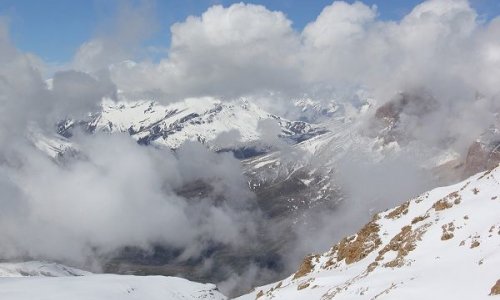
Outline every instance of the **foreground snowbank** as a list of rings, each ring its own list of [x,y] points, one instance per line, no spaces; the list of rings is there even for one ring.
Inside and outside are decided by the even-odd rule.
[[[56,264],[37,262],[28,262],[24,263],[6,263],[0,264],[0,299],[17,300],[68,300],[101,300],[145,299],[149,300],[160,299],[182,300],[193,299],[218,300],[226,299],[213,284],[204,284],[192,282],[181,278],[160,276],[140,276],[105,274],[94,274]]]

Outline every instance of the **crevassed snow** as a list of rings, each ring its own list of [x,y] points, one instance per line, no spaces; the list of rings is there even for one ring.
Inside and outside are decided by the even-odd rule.
[[[321,255],[312,256],[309,264],[305,262],[306,268],[301,268],[303,274],[297,273],[279,282],[256,288],[252,293],[240,297],[239,300],[254,299],[400,299],[492,299],[489,295],[491,289],[500,278],[500,167],[491,171],[481,173],[457,184],[435,189],[409,201],[398,207],[376,215],[370,224],[379,230],[372,230],[372,239],[362,240],[363,232],[351,236]],[[345,245],[350,245],[350,251],[340,253]],[[354,259],[347,264],[345,257],[346,253]]]
[[[160,276],[140,276],[105,274],[94,274],[56,264],[37,262],[27,262],[23,263],[0,263],[0,299],[17,300],[65,300],[69,299],[76,300],[108,300],[139,299],[150,300],[161,299],[184,300],[191,299],[222,300],[227,298],[220,293],[213,284],[205,284],[192,282],[181,278]]]

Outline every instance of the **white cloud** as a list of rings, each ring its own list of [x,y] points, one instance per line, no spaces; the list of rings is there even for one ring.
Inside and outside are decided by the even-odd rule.
[[[81,45],[74,57],[72,63],[68,67],[87,72],[96,72],[106,68],[111,64],[118,63],[124,60],[132,58],[141,54],[141,47],[142,42],[148,39],[157,28],[153,2],[145,0],[135,2],[131,1],[120,1],[116,14],[98,29],[96,35],[90,40]]]
[[[247,4],[234,4],[228,7],[213,6],[200,16],[192,16],[172,26],[171,46],[166,57],[157,64],[147,62],[135,64],[115,64],[112,68],[112,78],[123,89],[131,95],[151,95],[168,100],[190,96],[211,95],[231,98],[243,95],[271,92],[286,97],[308,95],[330,97],[333,92],[347,97],[354,95],[361,86],[381,101],[385,101],[401,90],[422,87],[436,89],[435,93],[451,98],[455,96],[450,85],[460,86],[462,90],[478,90],[489,95],[498,92],[498,87],[482,73],[490,74],[498,69],[495,33],[496,21],[484,24],[466,0],[429,0],[418,5],[400,21],[383,21],[378,18],[376,6],[370,7],[360,2],[351,3],[336,1],[324,8],[320,15],[300,32],[293,30],[290,21],[283,13],[269,10],[262,6]]]
[[[158,90],[171,97],[181,97],[207,94],[229,96],[236,96],[248,93],[253,93],[278,87],[282,89],[293,89],[300,83],[296,78],[299,73],[297,52],[299,51],[299,41],[297,35],[291,28],[291,23],[282,12],[271,12],[262,6],[239,3],[229,7],[213,6],[199,17],[189,17],[183,22],[174,24],[171,29],[172,37],[169,55],[157,65],[149,64],[139,64],[132,68],[114,68],[113,75],[116,81],[135,91],[148,87],[152,90]]]
[[[0,139],[0,190],[0,258],[23,258],[27,257],[65,261],[85,265],[88,259],[98,259],[126,246],[133,246],[148,249],[155,245],[177,248],[184,251],[182,258],[198,257],[209,243],[218,243],[238,248],[244,240],[253,236],[259,215],[237,159],[230,154],[215,154],[198,144],[186,144],[174,154],[170,151],[140,146],[127,136],[113,135],[75,135],[72,141],[79,146],[80,155],[57,163],[31,145],[26,138],[30,126],[53,133],[55,122],[67,116],[87,113],[105,98],[115,95],[115,85],[101,73],[91,75],[77,71],[65,71],[54,74],[52,89],[48,88],[39,71],[35,68],[31,57],[18,51],[11,45],[6,30],[0,25]],[[202,180],[208,187],[208,196],[190,200],[178,194],[177,189]]]
[[[304,29],[302,34],[306,45],[315,48],[323,48],[321,47],[333,48],[344,45],[350,40],[356,40],[362,38],[367,26],[375,20],[376,14],[376,7],[369,7],[361,2],[356,2],[351,5],[345,2],[339,1],[324,8],[315,21],[308,24]]]

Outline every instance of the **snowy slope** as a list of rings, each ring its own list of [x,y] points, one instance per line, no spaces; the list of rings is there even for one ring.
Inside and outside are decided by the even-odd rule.
[[[50,134],[50,135],[42,133],[41,131],[34,128],[31,128],[28,134],[28,139],[32,142],[35,147],[50,157],[55,158],[61,157],[62,155],[72,153],[77,153],[79,150],[77,145],[66,138],[62,136],[55,134]]]
[[[29,262],[25,263],[6,263],[0,264],[0,299],[25,300],[37,299],[42,300],[64,300],[69,299],[76,300],[80,299],[84,300],[143,299],[170,299],[174,300],[179,299],[185,300],[190,299],[207,299],[222,300],[227,298],[219,293],[214,284],[204,284],[191,282],[182,278],[158,276],[139,276],[104,274],[97,275],[56,264],[36,262]]]
[[[85,271],[55,263],[34,261],[27,262],[7,263],[0,263],[0,277],[18,277],[39,276],[50,277],[73,276],[79,276],[90,275],[90,272]]]
[[[370,299],[489,299],[490,292],[500,278],[500,166],[491,171],[481,173],[455,185],[437,188],[408,201],[398,207],[378,214],[356,234],[345,238],[325,253],[306,257],[296,273],[279,282],[257,288],[251,293],[237,299]]]
[[[81,125],[90,131],[121,132],[127,132],[140,143],[162,145],[174,150],[186,141],[198,141],[207,144],[211,149],[218,150],[227,147],[227,142],[220,146],[215,140],[219,134],[237,130],[239,136],[233,136],[231,148],[237,148],[253,142],[258,142],[262,134],[259,122],[266,119],[274,119],[281,130],[280,136],[292,140],[302,140],[324,131],[322,127],[299,121],[290,121],[266,112],[256,105],[242,99],[230,102],[222,101],[209,97],[203,98],[192,98],[166,105],[151,101],[114,102],[110,100],[104,100],[101,112],[91,117],[90,121],[68,121],[60,124],[59,129],[63,135],[67,135],[69,130],[76,125]]]

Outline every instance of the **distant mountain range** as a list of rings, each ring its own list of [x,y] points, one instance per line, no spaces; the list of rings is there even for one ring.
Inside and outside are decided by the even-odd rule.
[[[245,158],[270,151],[274,146],[262,140],[261,136],[267,133],[268,128],[260,122],[264,120],[270,120],[270,125],[278,128],[277,136],[285,142],[293,144],[326,132],[324,126],[311,124],[303,121],[292,121],[267,112],[250,102],[242,99],[229,102],[224,102],[210,97],[189,99],[167,105],[163,105],[153,101],[142,101],[117,103],[110,101],[105,101],[102,105],[102,110],[90,116],[88,120],[66,120],[58,124],[58,133],[67,138],[71,137],[73,129],[82,129],[88,132],[123,132],[128,133],[141,144],[163,146],[172,149],[176,149],[186,141],[197,141],[216,151],[233,151],[237,157]],[[228,135],[225,141],[218,137],[222,134]]]

